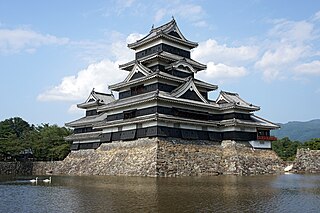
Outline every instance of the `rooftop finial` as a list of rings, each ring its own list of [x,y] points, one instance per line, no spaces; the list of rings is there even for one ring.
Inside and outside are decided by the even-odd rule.
[[[152,24],[152,29],[154,29],[154,24]]]
[[[175,20],[173,14],[172,16],[172,20]]]

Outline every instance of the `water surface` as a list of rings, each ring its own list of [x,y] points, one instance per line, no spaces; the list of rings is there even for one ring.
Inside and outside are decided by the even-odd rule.
[[[51,184],[40,181],[48,176],[39,178],[39,182],[35,184],[28,182],[35,177],[20,177],[0,176],[0,212],[12,213],[21,212],[92,212],[320,212],[320,175],[309,175],[291,174],[290,175],[237,177],[237,176],[197,177],[163,178],[131,177],[101,176],[53,176]]]

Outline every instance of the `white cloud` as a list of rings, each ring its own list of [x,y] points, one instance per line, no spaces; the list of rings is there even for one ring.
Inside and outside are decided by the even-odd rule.
[[[198,21],[197,20],[194,24],[194,26],[199,27],[207,27],[208,25],[206,21],[202,20]]]
[[[295,47],[291,46],[288,44],[279,44],[275,49],[271,49],[266,51],[262,56],[260,60],[255,63],[255,67],[261,70],[262,70],[264,79],[268,81],[274,80],[278,78],[283,78],[288,74],[287,72],[292,69],[292,68],[297,61],[305,55],[309,48],[306,46],[299,46]]]
[[[127,43],[132,43],[141,38],[144,35],[136,33],[133,33],[126,37],[122,34],[116,31],[115,31],[105,33],[106,37],[105,39],[100,39],[95,41],[87,40],[73,41],[69,42],[69,46],[77,50],[77,56],[83,60],[89,63],[94,63],[103,59],[108,58],[113,61],[119,60],[117,61],[131,60],[134,56],[134,51],[127,48]]]
[[[33,53],[38,48],[41,46],[46,45],[63,45],[68,43],[70,39],[66,38],[59,38],[55,36],[47,34],[43,35],[45,34],[38,33],[34,31],[26,29],[0,29],[0,53],[6,54],[10,54],[17,53],[24,51],[28,53]]]
[[[113,62],[109,60],[104,60],[97,63],[89,65],[86,69],[80,71],[77,75],[64,77],[60,84],[42,93],[38,96],[38,100],[43,101],[70,101],[81,100],[85,98],[94,87],[97,91],[106,92],[107,85],[122,81],[127,73],[125,71],[119,70],[118,66],[118,62]]]
[[[227,80],[235,79],[246,76],[247,74],[247,70],[243,67],[236,67],[230,66],[220,63],[216,64],[210,61],[207,65],[207,69],[198,73],[197,77],[206,81],[218,81],[223,82]]]
[[[157,23],[161,21],[164,17],[166,14],[166,10],[162,8],[162,9],[157,10],[157,11],[154,17],[154,21]]]
[[[320,20],[320,11],[319,11],[316,13],[315,14],[313,17],[313,21],[317,21]]]
[[[134,59],[134,51],[128,48],[127,45],[128,44],[132,43],[139,39],[143,37],[143,35],[141,34],[136,33],[132,33],[125,39],[120,38],[112,43],[111,45],[111,49],[110,50],[113,55],[115,59],[116,60],[120,62],[118,63],[125,63],[129,61]]]
[[[295,67],[295,71],[299,74],[306,75],[320,75],[320,61],[318,60],[316,60],[309,63],[304,63],[299,65]]]
[[[198,47],[192,52],[192,56],[193,58],[202,62],[207,63],[213,61],[216,63],[239,64],[241,62],[248,61],[252,60],[256,58],[258,54],[258,48],[254,46],[228,47],[226,44],[220,45],[216,40],[212,39],[208,39],[208,40],[204,42],[200,42]]]
[[[109,52],[113,56],[114,60],[109,59],[105,59],[95,63],[90,64],[87,68],[80,71],[75,75],[69,76],[64,77],[58,85],[51,88],[38,95],[37,99],[41,101],[76,101],[85,99],[88,95],[90,91],[94,88],[98,91],[103,92],[107,92],[107,87],[108,85],[123,81],[125,77],[128,73],[118,68],[119,64],[127,62],[134,58],[134,52],[128,48],[127,49],[126,43],[131,43],[142,37],[142,35],[136,33],[130,34],[127,38],[123,38],[123,36],[117,33],[114,33],[115,41],[104,50]]]
[[[312,22],[304,21],[297,21],[297,22],[285,20],[276,20],[271,30],[269,31],[268,36],[261,46],[263,50],[261,57],[255,64],[256,68],[262,71],[264,79],[268,81],[286,78],[293,75],[292,71],[296,65],[300,63],[309,57],[315,55],[312,48],[312,42],[317,39],[315,26]]]
[[[131,6],[134,2],[136,0],[117,0],[118,4],[123,6],[124,7],[131,7]]]
[[[154,19],[156,23],[162,20],[165,16],[170,15],[177,16],[182,18],[188,20],[194,24],[192,25],[199,27],[203,27],[208,26],[206,22],[203,18],[205,14],[205,12],[201,6],[200,5],[192,4],[187,4],[184,2],[182,3],[178,1],[176,2],[171,2],[167,7],[158,9],[155,14]]]
[[[285,64],[291,63],[295,61],[305,54],[308,48],[303,46],[294,47],[288,44],[279,44],[279,46],[273,50],[268,50],[264,53],[262,57],[255,65],[261,68],[265,68],[273,66],[279,66]]]
[[[276,37],[276,38],[280,39],[281,42],[291,42],[295,43],[295,44],[304,42],[311,39],[315,36],[314,33],[314,26],[312,23],[305,21],[298,21],[298,22],[283,20],[277,20],[279,21],[275,21],[275,26],[269,31],[269,35],[272,37]]]
[[[126,9],[131,8],[132,8],[132,6],[135,0],[116,0],[116,3],[114,7],[110,7],[112,8],[112,12],[116,12],[117,15],[118,13],[118,15],[125,11]],[[111,12],[110,10],[109,12]]]
[[[177,8],[176,13],[180,16],[184,18],[186,18],[192,20],[199,20],[199,16],[201,16],[204,12],[203,8],[199,5],[189,4],[183,4],[178,7]]]
[[[71,114],[83,114],[83,110],[78,108],[77,105],[78,104],[73,104],[69,107],[68,112]]]
[[[126,39],[126,43],[129,44],[135,42],[145,36],[145,35],[137,33],[131,33]]]

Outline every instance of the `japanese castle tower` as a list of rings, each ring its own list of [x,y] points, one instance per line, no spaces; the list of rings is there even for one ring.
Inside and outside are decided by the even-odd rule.
[[[253,114],[261,108],[245,101],[236,93],[221,91],[216,100],[210,100],[208,94],[217,90],[219,86],[196,79],[196,73],[206,70],[206,65],[191,59],[191,50],[197,47],[198,43],[187,40],[178,28],[176,21],[172,19],[171,21],[157,28],[152,28],[148,35],[127,46],[135,51],[135,59],[118,67],[127,72],[127,76],[122,82],[109,86],[110,91],[118,92],[120,98],[116,100],[112,94],[100,93],[92,90],[86,102],[76,105],[80,108],[86,110],[86,115],[80,119],[67,123],[66,126],[73,128],[75,133],[65,139],[73,142],[71,150],[88,149],[96,149],[103,143],[120,142],[134,140],[141,138],[167,138],[197,141],[211,141],[218,142],[229,140],[242,143],[246,142],[256,148],[271,148],[271,141],[277,138],[270,136],[270,130],[278,128],[275,124]]]

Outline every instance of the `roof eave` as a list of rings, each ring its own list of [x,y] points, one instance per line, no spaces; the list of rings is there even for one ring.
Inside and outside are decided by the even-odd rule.
[[[159,33],[154,36],[146,39],[144,40],[140,40],[138,41],[127,45],[128,47],[129,48],[135,50],[139,47],[145,44],[147,44],[153,41],[154,40],[162,37],[167,39],[169,40],[173,40],[192,49],[198,46],[198,44],[199,43],[186,40],[186,41],[179,39],[173,36],[168,35],[163,33]]]
[[[77,104],[77,107],[82,109],[86,109],[90,107],[99,106],[100,104],[98,103],[100,103],[98,99],[97,101],[85,103]]]

